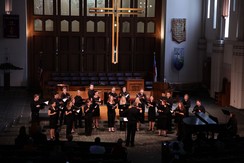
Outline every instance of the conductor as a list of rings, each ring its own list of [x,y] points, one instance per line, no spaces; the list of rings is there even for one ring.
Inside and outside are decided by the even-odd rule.
[[[127,109],[125,113],[127,116],[128,121],[127,126],[127,131],[126,146],[128,147],[130,142],[132,148],[133,146],[134,148],[134,143],[136,130],[138,119],[138,112],[135,104],[131,105],[133,106],[130,106],[128,110]]]

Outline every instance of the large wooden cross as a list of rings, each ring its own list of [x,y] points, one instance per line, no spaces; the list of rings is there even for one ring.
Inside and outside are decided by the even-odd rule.
[[[119,41],[119,16],[122,15],[137,15],[143,13],[143,9],[141,8],[122,8],[120,7],[121,3],[121,0],[112,0],[112,7],[104,8],[89,8],[89,13],[96,14],[107,14],[112,15],[112,25],[111,23],[112,29],[112,49],[111,54],[112,52],[112,62],[113,64],[117,64],[118,63],[118,59]],[[116,30],[116,37],[114,35]],[[115,27],[116,28],[118,29],[115,30]]]

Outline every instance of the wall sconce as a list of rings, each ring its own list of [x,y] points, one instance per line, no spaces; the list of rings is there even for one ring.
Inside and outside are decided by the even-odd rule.
[[[5,0],[5,12],[6,14],[10,14],[12,11],[12,0]]]

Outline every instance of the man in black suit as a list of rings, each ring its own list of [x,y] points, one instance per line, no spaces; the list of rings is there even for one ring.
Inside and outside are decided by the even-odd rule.
[[[135,136],[137,123],[138,121],[138,112],[134,103],[133,106],[129,107],[129,108],[125,113],[127,116],[128,121],[127,126],[127,133],[126,146],[129,146],[129,143],[131,143],[132,148],[134,145]]]
[[[196,105],[193,109],[192,113],[196,114],[197,113],[201,112],[205,113],[205,109],[200,100],[198,98],[196,101]]]

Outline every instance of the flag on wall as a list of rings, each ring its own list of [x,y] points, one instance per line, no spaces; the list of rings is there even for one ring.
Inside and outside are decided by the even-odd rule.
[[[154,54],[154,65],[153,63],[154,75],[153,73],[154,77],[154,82],[157,82],[157,69],[156,62],[155,51]]]

